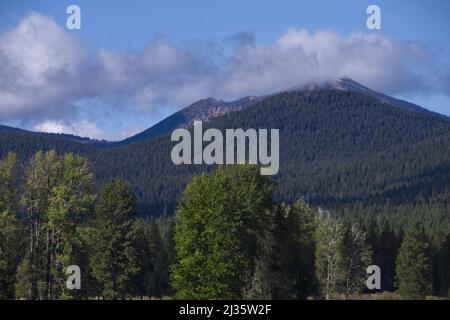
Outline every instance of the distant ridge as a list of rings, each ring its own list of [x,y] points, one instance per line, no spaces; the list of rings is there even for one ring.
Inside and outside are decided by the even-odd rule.
[[[0,132],[11,131],[9,132],[14,131],[27,131],[19,128],[12,127],[10,126],[0,125]]]

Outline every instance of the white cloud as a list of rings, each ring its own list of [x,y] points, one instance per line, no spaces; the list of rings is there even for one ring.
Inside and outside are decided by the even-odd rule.
[[[429,57],[424,49],[415,43],[390,39],[379,34],[355,34],[345,37],[335,32],[327,31],[319,31],[315,33],[310,33],[303,29],[290,29],[277,40],[275,44],[268,46],[255,45],[239,48],[230,59],[225,72],[224,85],[237,94],[241,91],[255,91],[260,93],[266,91],[277,90],[318,80],[323,80],[346,75],[375,89],[388,93],[395,94],[410,90],[424,89],[425,83],[416,69],[416,65],[422,66],[428,62]]]
[[[34,126],[34,130],[39,132],[56,133],[63,133],[76,135],[82,137],[88,137],[96,139],[103,139],[107,138],[102,130],[98,128],[96,124],[87,120],[83,120],[69,124],[67,124],[63,121],[58,121],[46,120]]]
[[[448,87],[442,86],[442,79],[449,79],[450,69],[438,63],[435,56],[419,43],[389,38],[379,33],[355,34],[347,36],[331,31],[320,31],[311,33],[303,29],[290,29],[270,45],[259,44],[251,34],[242,33],[228,39],[226,43],[233,42],[232,50],[220,50],[221,43],[198,45],[177,45],[162,37],[155,38],[140,50],[119,52],[108,50],[89,53],[83,43],[46,16],[33,12],[21,20],[16,27],[0,35],[0,119],[28,122],[43,131],[74,133],[98,138],[113,130],[114,122],[121,122],[119,118],[107,119],[108,114],[115,115],[158,114],[160,108],[167,106],[182,107],[198,99],[210,96],[227,99],[256,94],[266,94],[317,80],[322,80],[346,75],[374,89],[390,94],[404,94],[436,90],[449,95]],[[78,103],[90,99],[100,102],[115,112],[105,112],[102,121],[110,127],[103,131],[98,128],[98,113],[82,113]]]
[[[41,112],[48,114],[53,113],[58,114],[67,113],[67,110],[58,110],[58,108],[67,107],[71,98],[82,93],[86,84],[81,82],[85,66],[83,47],[80,42],[63,31],[54,21],[43,15],[33,13],[25,18],[13,29],[0,36],[0,74],[2,80],[0,84],[0,111],[2,115],[9,115],[13,116]]]

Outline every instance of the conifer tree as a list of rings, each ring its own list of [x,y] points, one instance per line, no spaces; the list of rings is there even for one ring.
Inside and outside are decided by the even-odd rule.
[[[169,275],[167,253],[163,245],[159,228],[156,222],[154,220],[150,222],[148,236],[148,241],[150,256],[150,261],[152,268],[149,275],[149,290],[148,292],[150,296],[160,298],[168,293],[168,289]]]
[[[126,183],[120,180],[110,180],[101,190],[96,208],[96,216],[94,224],[95,229],[93,253],[91,259],[91,265],[94,275],[101,287],[101,295],[107,299],[112,299],[125,298],[133,292],[133,279],[139,270],[135,245],[136,241],[136,230],[135,226],[137,215],[135,197]]]
[[[139,218],[135,224],[135,239],[136,257],[139,267],[139,271],[134,275],[133,280],[133,294],[141,298],[145,296],[149,296],[148,291],[149,285],[150,275],[153,269],[151,259],[150,248],[148,238],[148,222],[140,219]]]
[[[396,272],[398,283],[398,291],[401,296],[410,299],[422,299],[427,295],[432,293],[432,272],[430,256],[430,245],[422,225],[414,224],[406,231],[396,262]]]
[[[442,296],[446,296],[450,299],[450,235],[449,233],[441,245],[439,252],[438,259],[438,283],[439,289],[438,293]]]
[[[170,284],[170,267],[176,264],[176,255],[174,235],[175,224],[173,218],[170,218],[167,224],[165,231],[162,236],[163,247],[167,255],[167,295],[172,296],[174,293],[172,288]]]
[[[275,288],[273,293],[275,299],[303,299],[314,292],[316,288],[316,281],[314,269],[315,251],[315,236],[317,225],[317,215],[315,210],[306,204],[303,200],[299,200],[292,206],[281,206],[275,219],[275,247],[273,251],[275,260],[274,265]]]

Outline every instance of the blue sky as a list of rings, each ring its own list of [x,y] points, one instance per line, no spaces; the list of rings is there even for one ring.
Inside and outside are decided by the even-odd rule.
[[[291,63],[308,74],[308,66],[302,64],[317,52],[320,72],[324,77],[331,65],[342,63],[344,67],[334,72],[344,71],[357,80],[376,89],[411,101],[438,112],[450,115],[450,32],[450,1],[443,0],[425,1],[359,1],[355,0],[341,1],[255,1],[205,1],[91,0],[66,1],[60,0],[17,0],[0,2],[0,50],[11,53],[20,46],[37,53],[31,56],[23,54],[23,61],[15,56],[5,54],[7,67],[24,64],[22,69],[35,71],[35,88],[29,84],[16,86],[17,93],[10,86],[0,91],[18,105],[14,111],[0,105],[0,122],[32,129],[72,132],[99,138],[119,139],[148,127],[169,114],[199,98],[213,95],[219,98],[230,99],[249,94],[270,93],[293,83],[307,81],[309,77],[289,74],[283,79]],[[353,65],[336,51],[336,57],[328,56],[329,48],[321,45],[323,41],[331,41],[353,56],[376,51],[369,59],[358,61]],[[64,27],[67,18],[66,9],[69,4],[80,5],[82,15],[82,30],[69,30]],[[371,4],[380,5],[382,30],[373,32],[366,28],[366,7]],[[65,59],[55,65],[50,62],[38,66],[30,65],[30,60],[39,63],[39,52],[56,60],[65,54]],[[276,64],[278,60],[287,61],[285,65],[276,66],[265,74],[251,75],[267,62]],[[13,77],[17,84],[22,84],[20,76],[12,73],[11,68],[0,69],[0,77]],[[19,101],[15,94],[24,96],[26,92],[34,93],[25,101]],[[55,70],[59,71],[51,79],[59,79],[56,84],[46,76]],[[45,48],[55,43],[65,44],[59,49]],[[101,74],[91,85],[80,86],[79,82],[86,83]],[[49,38],[44,32],[54,32],[58,38]],[[261,78],[265,80],[256,86],[251,82]],[[249,75],[245,82],[240,82],[242,74]],[[409,80],[410,75],[418,75],[417,79]],[[381,43],[379,51],[372,46]],[[36,39],[36,43],[28,44],[30,39]],[[62,78],[67,82],[66,86],[61,85]],[[141,77],[140,71],[150,74]],[[12,40],[22,37],[24,41]],[[290,50],[295,45],[298,51]]]

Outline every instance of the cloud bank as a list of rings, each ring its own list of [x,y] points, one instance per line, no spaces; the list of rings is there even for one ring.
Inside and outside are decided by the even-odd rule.
[[[18,121],[39,130],[72,133],[100,138],[109,136],[95,125],[99,113],[91,113],[80,107],[80,100],[87,106],[92,100],[105,107],[104,120],[112,124],[120,120],[116,118],[106,119],[109,114],[141,114],[153,116],[164,107],[181,107],[208,96],[225,99],[239,98],[248,95],[266,94],[312,82],[346,75],[376,90],[389,94],[399,94],[436,91],[450,96],[449,88],[442,83],[450,83],[450,70],[438,65],[437,55],[419,43],[389,38],[379,33],[354,34],[346,36],[330,31],[309,32],[303,29],[291,28],[270,45],[257,43],[252,34],[244,32],[224,40],[201,45],[176,44],[163,37],[156,37],[140,50],[129,51],[91,50],[79,39],[48,17],[37,13],[32,13],[22,19],[15,27],[0,34],[0,121]]]

